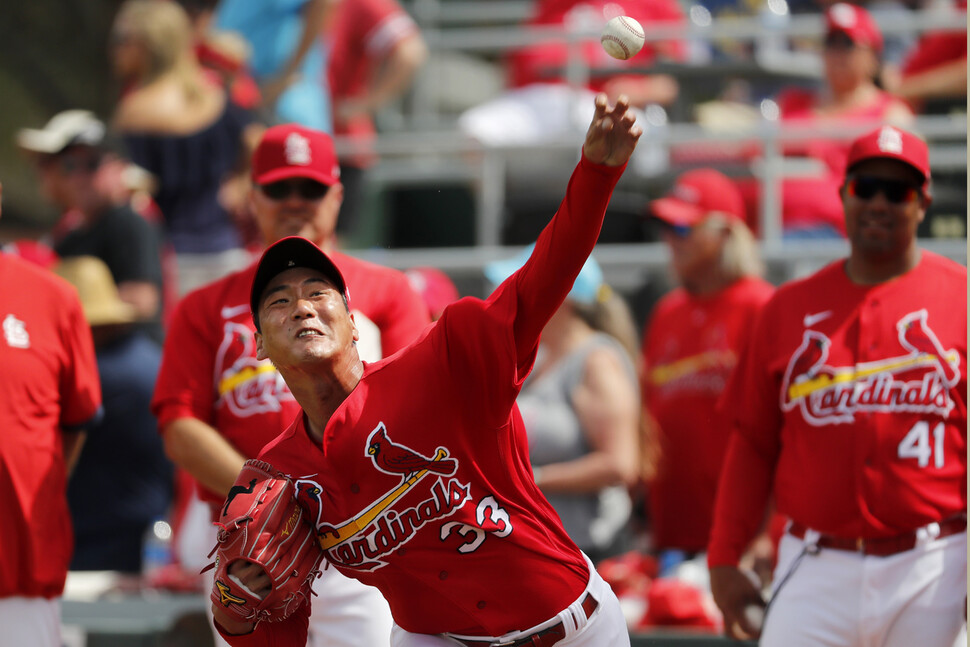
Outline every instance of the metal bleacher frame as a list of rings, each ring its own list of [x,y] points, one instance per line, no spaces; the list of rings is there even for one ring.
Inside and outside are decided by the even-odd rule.
[[[433,75],[419,74],[411,91],[401,105],[393,129],[383,130],[375,146],[380,161],[370,174],[369,187],[376,192],[398,187],[464,183],[474,196],[474,245],[466,247],[428,247],[417,249],[390,249],[379,246],[352,250],[355,255],[400,269],[420,265],[435,265],[455,276],[475,276],[485,262],[517,252],[502,245],[501,237],[506,199],[509,161],[524,153],[546,152],[553,158],[577,154],[582,136],[523,147],[485,147],[459,134],[454,115],[444,114],[433,101],[440,94]],[[765,117],[755,127],[735,132],[714,132],[694,123],[672,122],[647,131],[651,144],[669,151],[669,146],[759,140],[764,150],[763,162],[749,171],[762,181],[760,222],[763,254],[769,267],[778,266],[781,277],[797,276],[847,253],[845,241],[785,241],[781,240],[779,180],[792,171],[781,153],[783,144],[821,136],[852,136],[876,125],[863,123],[850,128],[794,128]],[[402,3],[419,24],[433,57],[454,54],[495,59],[513,47],[551,39],[575,43],[592,33],[588,31],[565,33],[559,29],[525,29],[520,26],[533,3],[521,0],[406,0]],[[756,16],[717,20],[693,20],[693,12],[686,12],[691,17],[681,29],[645,27],[648,41],[681,37],[690,40],[734,39],[758,41],[780,37],[821,37],[824,28],[821,15],[788,15],[770,22]],[[666,251],[660,243],[600,244],[595,251],[608,280],[620,290],[635,287],[644,270],[660,269],[666,265]],[[930,142],[933,171],[966,169],[966,113],[949,116],[920,116],[911,128]],[[937,8],[915,12],[908,16],[875,16],[884,34],[917,34],[927,30],[965,29],[965,15]],[[752,74],[774,74],[806,79],[818,78],[820,71],[807,57],[783,50],[757,56],[748,64]],[[966,239],[922,239],[922,245],[966,264]],[[591,72],[580,63],[568,66],[567,77],[579,85]],[[705,74],[704,63],[682,65],[684,74]],[[647,179],[628,169],[617,191],[627,183]],[[337,147],[349,151],[351,142],[338,138]]]

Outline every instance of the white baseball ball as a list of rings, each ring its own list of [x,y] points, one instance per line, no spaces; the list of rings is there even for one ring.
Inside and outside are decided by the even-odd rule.
[[[765,614],[765,610],[763,606],[756,604],[750,604],[745,607],[743,612],[745,619],[753,629],[759,632],[762,630]]]
[[[606,23],[601,35],[601,43],[604,49],[611,57],[622,60],[626,60],[638,53],[643,46],[645,37],[641,25],[633,18],[626,16],[619,16],[613,18]]]

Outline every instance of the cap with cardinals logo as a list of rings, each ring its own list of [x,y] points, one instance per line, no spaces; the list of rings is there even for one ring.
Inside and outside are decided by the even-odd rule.
[[[738,189],[732,181],[722,173],[713,169],[697,169],[685,173],[678,178],[673,188],[665,197],[652,201],[649,206],[652,216],[675,226],[694,226],[710,214],[716,212],[741,221],[745,221],[745,211],[743,199]]]
[[[865,8],[841,2],[831,6],[825,13],[826,33],[840,32],[845,34],[857,45],[868,47],[877,53],[881,53],[883,45],[882,35],[877,25],[869,12]]]
[[[328,134],[296,124],[285,124],[267,128],[252,157],[252,179],[255,184],[263,185],[291,178],[308,178],[329,186],[336,184],[340,176],[340,168],[332,139]]]
[[[854,140],[850,149],[846,166],[848,174],[853,167],[864,161],[874,159],[893,159],[907,164],[920,173],[924,180],[924,192],[927,188],[930,180],[930,169],[928,148],[926,142],[912,133],[887,125],[872,131]]]

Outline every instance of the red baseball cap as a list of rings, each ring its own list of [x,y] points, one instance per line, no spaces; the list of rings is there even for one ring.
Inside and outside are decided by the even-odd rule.
[[[308,239],[297,236],[290,236],[279,240],[264,251],[257,266],[251,287],[250,302],[253,321],[258,332],[260,328],[258,318],[259,303],[267,286],[275,276],[289,269],[297,267],[304,267],[318,270],[328,278],[349,303],[349,295],[345,280],[336,265],[323,251]]]
[[[846,3],[840,2],[829,7],[825,13],[826,33],[840,32],[845,34],[856,44],[868,47],[877,53],[881,53],[883,45],[881,33],[870,13],[864,8]]]
[[[924,180],[923,187],[925,193],[930,180],[930,170],[928,148],[925,141],[913,134],[895,127],[886,125],[870,132],[854,140],[850,148],[846,165],[847,175],[855,165],[870,159],[893,159],[907,164],[919,172]]]
[[[653,201],[649,206],[653,216],[667,223],[680,226],[693,226],[699,223],[711,212],[717,212],[744,221],[745,217],[744,202],[738,189],[732,181],[722,173],[713,169],[699,169],[685,172],[679,177],[671,191],[665,197]]]
[[[262,185],[290,178],[308,178],[329,186],[338,183],[340,174],[339,165],[332,139],[328,134],[296,124],[283,124],[267,129],[253,154],[251,176],[254,183]]]

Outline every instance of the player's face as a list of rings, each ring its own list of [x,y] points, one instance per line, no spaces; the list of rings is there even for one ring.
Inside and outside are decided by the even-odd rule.
[[[918,226],[925,216],[927,201],[922,195],[920,178],[914,169],[903,163],[886,159],[876,159],[863,162],[854,167],[841,191],[847,235],[854,252],[867,256],[886,258],[904,254],[913,244]]]
[[[711,271],[719,262],[726,235],[724,228],[702,222],[688,229],[681,228],[663,227],[663,239],[670,249],[671,255],[671,266],[678,280],[683,284],[695,284],[704,277],[711,275]]]
[[[848,90],[856,87],[861,83],[873,78],[878,67],[878,59],[875,53],[868,47],[854,43],[849,36],[842,32],[836,31],[827,35],[823,52],[823,59],[826,79],[831,88],[837,90]]]
[[[324,245],[334,234],[343,193],[342,185],[338,183],[329,187],[307,178],[290,178],[263,187],[255,186],[250,193],[250,206],[265,243],[270,244],[287,236],[300,236],[308,239],[318,245]]]
[[[335,359],[346,353],[358,338],[358,331],[341,295],[328,278],[318,271],[307,268],[294,268],[280,273],[269,282],[261,298],[259,309],[260,333],[256,334],[257,359],[270,359],[280,369],[304,366],[308,363]]]

